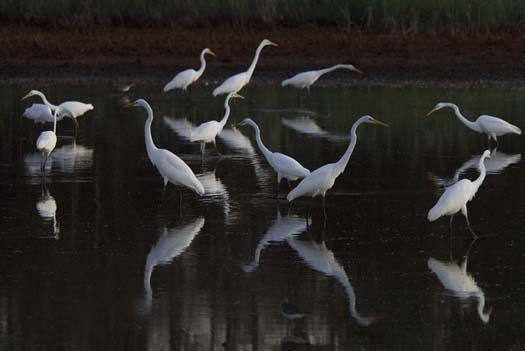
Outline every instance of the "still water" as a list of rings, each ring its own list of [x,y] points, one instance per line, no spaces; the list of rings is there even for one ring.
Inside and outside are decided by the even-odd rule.
[[[456,102],[469,118],[487,112],[523,127],[525,89],[485,87],[458,89],[374,87],[315,87],[310,95],[274,86],[254,86],[242,91],[247,99],[234,101],[229,123],[217,143],[221,156],[208,144],[204,161],[200,159],[199,146],[184,140],[184,127],[223,116],[223,98],[211,98],[211,87],[195,87],[187,94],[162,94],[159,86],[140,86],[125,97],[108,85],[41,85],[35,84],[0,86],[0,350],[260,350],[299,349],[334,350],[516,350],[525,348],[525,240],[522,234],[525,220],[525,168],[520,158],[525,142],[520,136],[503,136],[493,159],[486,162],[489,174],[469,208],[470,221],[479,238],[474,243],[462,217],[457,215],[450,234],[447,218],[428,224],[426,215],[445,185],[458,178],[478,176],[472,166],[488,144],[486,138],[465,128],[448,109],[423,117],[438,101]],[[345,151],[352,122],[366,113],[390,124],[390,129],[366,124],[359,128],[357,146],[347,168],[327,197],[327,217],[325,221],[320,200],[302,199],[289,206],[284,197],[289,188],[282,182],[279,199],[275,199],[276,176],[257,150],[252,129],[232,125],[249,116],[259,124],[266,147],[291,155],[310,170],[338,159]],[[70,119],[58,124],[58,144],[48,164],[46,182],[40,176],[40,159],[33,145],[42,127],[20,117],[24,108],[35,101],[18,101],[31,87],[43,90],[51,101],[74,99],[95,104],[95,110],[82,117],[76,139]],[[164,195],[162,180],[146,156],[143,134],[145,110],[122,108],[124,100],[145,97],[154,108],[153,136],[157,145],[175,152],[191,166],[209,193],[200,199],[188,191],[169,185]],[[476,292],[459,294],[447,288],[451,280],[473,283]],[[295,319],[281,307],[284,301],[294,305],[306,316]],[[309,224],[305,217],[311,205]]]

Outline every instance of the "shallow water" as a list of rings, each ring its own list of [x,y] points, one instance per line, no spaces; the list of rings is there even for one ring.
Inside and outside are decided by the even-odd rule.
[[[30,86],[0,86],[0,251],[2,262],[0,281],[0,349],[136,350],[258,350],[298,348],[297,343],[308,342],[306,348],[329,350],[520,350],[524,343],[525,281],[523,180],[525,169],[520,159],[525,140],[517,136],[503,137],[488,169],[490,173],[468,209],[472,226],[480,238],[474,242],[462,216],[456,216],[450,236],[447,218],[428,224],[425,214],[436,200],[442,186],[457,177],[477,177],[475,169],[467,169],[488,145],[486,138],[465,128],[449,110],[424,117],[437,101],[456,101],[468,117],[487,112],[522,126],[525,90],[505,88],[433,89],[428,88],[342,87],[313,88],[310,95],[278,87],[255,86],[243,91],[246,99],[232,103],[232,124],[250,116],[260,125],[264,142],[272,150],[287,153],[311,169],[338,159],[347,148],[349,127],[360,115],[369,114],[390,124],[390,128],[365,125],[359,128],[357,146],[348,166],[327,197],[327,217],[324,221],[321,200],[301,199],[289,207],[284,197],[289,188],[282,182],[279,200],[274,199],[277,178],[257,149],[251,128],[228,126],[217,143],[221,157],[209,143],[202,163],[198,146],[185,140],[179,126],[223,117],[223,98],[211,98],[211,87],[195,87],[187,94],[161,94],[159,86],[140,86],[124,97],[108,86],[39,86],[51,101],[78,99],[95,104],[95,110],[80,118],[77,138],[69,119],[58,124],[59,142],[48,164],[46,183],[41,182],[39,155],[34,153],[34,142],[42,128],[19,116],[33,101],[18,102]],[[162,181],[146,156],[143,135],[145,113],[141,108],[123,109],[123,100],[145,97],[154,109],[153,137],[158,146],[174,151],[197,172],[209,195],[199,199],[193,193],[169,185],[164,195]],[[459,271],[468,252],[467,271],[480,287],[476,296],[461,296],[443,288],[446,272]],[[285,299],[305,312],[304,318],[288,319],[280,310]],[[305,218],[310,206],[310,225]]]

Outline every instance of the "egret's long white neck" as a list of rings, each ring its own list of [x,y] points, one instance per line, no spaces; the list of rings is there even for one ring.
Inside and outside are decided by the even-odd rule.
[[[200,58],[201,65],[197,72],[197,80],[202,75],[204,71],[206,66],[206,62],[205,57],[206,52],[204,49],[201,53]]]
[[[270,160],[272,153],[269,149],[268,150],[261,140],[260,131],[260,130],[258,126],[255,122],[251,121],[247,121],[246,123],[254,128],[254,129],[256,133],[256,141],[259,148],[269,163],[271,161]]]
[[[351,68],[349,66],[351,65],[338,64],[331,67],[319,70],[318,71],[320,74],[321,75],[328,73],[341,68],[349,68],[347,69]]]
[[[462,115],[457,105],[450,103],[445,104],[445,105],[453,109],[455,114],[461,122],[471,129],[477,132],[481,132],[480,128],[479,127],[476,123],[469,120]]]
[[[341,174],[345,169],[347,165],[355,147],[357,140],[357,136],[356,131],[359,125],[365,122],[366,118],[367,117],[362,117],[354,123],[351,129],[351,140],[349,145],[346,151],[339,161],[336,164],[336,169],[338,170],[338,174]]]
[[[488,323],[490,318],[490,313],[485,313],[484,311],[485,307],[485,303],[486,303],[484,294],[481,290],[477,295],[478,299],[477,311],[480,318],[484,323]]]
[[[473,183],[475,187],[475,192],[480,187],[484,180],[486,176],[486,168],[484,164],[484,161],[487,156],[483,155],[482,156],[479,161],[478,166],[480,174],[476,180]]]
[[[250,66],[246,72],[247,75],[246,84],[250,81],[251,77],[252,76],[259,58],[260,54],[262,50],[265,46],[262,42],[256,50],[256,52],[252,62]]]
[[[219,122],[221,126],[219,132],[220,133],[226,124],[230,114],[230,109],[229,102],[231,98],[231,95],[228,95],[224,103],[225,113],[223,117],[220,122]]]
[[[356,321],[359,325],[364,326],[369,326],[373,321],[373,319],[362,316],[356,309],[356,295],[353,286],[352,286],[346,273],[340,265],[337,269],[335,276],[340,283],[344,288],[345,291],[348,298],[349,310],[351,315]]]
[[[46,105],[54,112],[57,107],[57,106],[52,104],[49,102],[44,94],[38,91],[34,94],[40,97],[43,101],[45,105]]]
[[[144,136],[145,134],[145,140],[147,151],[149,157],[153,162],[153,151],[158,149],[154,143],[152,137],[151,131],[151,127],[153,119],[153,112],[149,104],[145,103],[145,104],[141,105],[146,109],[148,117],[145,123]]]
[[[56,134],[57,119],[57,115],[59,111],[58,107],[57,110],[56,108],[53,114],[53,133]]]

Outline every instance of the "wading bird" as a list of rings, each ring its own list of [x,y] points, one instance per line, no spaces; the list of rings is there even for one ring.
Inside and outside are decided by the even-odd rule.
[[[278,192],[280,183],[283,178],[287,179],[290,187],[291,187],[290,182],[291,181],[306,177],[311,172],[294,159],[281,153],[275,152],[271,152],[262,142],[258,125],[251,119],[247,118],[242,121],[240,125],[249,125],[255,130],[256,136],[256,141],[260,150],[263,154],[271,166],[277,174],[277,194]]]
[[[189,166],[177,156],[171,152],[165,149],[161,149],[157,148],[153,141],[151,133],[151,127],[153,119],[153,112],[149,104],[143,99],[139,99],[127,106],[129,107],[136,106],[142,106],[146,111],[148,117],[145,124],[144,134],[146,147],[148,156],[153,165],[156,167],[164,181],[164,189],[169,182],[175,185],[186,187],[194,191],[199,195],[203,195],[205,191],[203,186],[197,178]]]
[[[247,71],[240,73],[230,77],[224,81],[221,85],[214,89],[213,96],[235,92],[239,92],[244,86],[248,84],[253,74],[254,70],[259,58],[260,53],[264,47],[269,45],[274,46],[279,46],[267,39],[264,39],[259,45],[256,51],[255,55],[251,64]]]
[[[47,122],[52,124],[54,120],[53,112],[50,107],[44,104],[32,104],[30,107],[26,108],[22,116],[26,118],[30,119],[34,121],[34,123],[39,123],[43,124]],[[57,117],[57,120],[59,121],[62,119]]]
[[[331,67],[324,69],[308,71],[300,73],[288,79],[282,81],[281,85],[284,87],[289,85],[296,88],[301,89],[307,88],[308,92],[311,85],[312,85],[323,75],[338,69],[346,69],[360,73],[362,73],[361,71],[352,65],[348,64],[338,64]]]
[[[206,65],[205,54],[209,54],[216,57],[216,55],[213,51],[208,48],[202,50],[200,57],[201,65],[198,70],[190,69],[185,70],[179,73],[169,82],[164,86],[163,91],[167,92],[173,89],[181,89],[184,91],[186,91],[189,85],[197,81],[201,77],[204,72]]]
[[[497,144],[497,137],[500,136],[511,133],[521,135],[521,129],[499,118],[487,115],[481,115],[474,122],[470,121],[463,116],[459,110],[458,106],[452,103],[438,103],[427,115],[427,116],[440,109],[447,107],[454,109],[455,114],[461,122],[471,129],[477,132],[486,134],[489,140],[494,140]]]
[[[190,142],[200,142],[200,147],[201,155],[204,156],[205,146],[206,143],[213,143],[217,151],[216,140],[217,135],[220,134],[226,123],[230,114],[230,109],[229,102],[231,98],[239,98],[244,99],[244,97],[234,92],[229,93],[224,102],[225,113],[223,117],[219,122],[214,120],[203,123],[197,127],[192,130],[190,137]]]
[[[23,100],[35,95],[40,97],[43,101],[46,106],[50,108],[51,111],[55,111],[56,107],[60,107],[69,112],[66,117],[70,117],[73,121],[76,127],[78,127],[78,121],[75,119],[78,117],[93,109],[94,108],[92,104],[88,104],[76,101],[67,101],[60,104],[58,106],[51,104],[43,93],[37,90],[31,90],[28,94],[24,96],[21,100]]]
[[[472,200],[485,178],[486,174],[486,169],[484,164],[484,160],[490,157],[490,150],[485,150],[481,157],[478,164],[479,176],[476,180],[472,181],[468,179],[463,179],[447,188],[438,201],[429,211],[427,217],[430,222],[434,221],[443,216],[451,216],[450,220],[450,224],[452,224],[453,217],[459,210],[463,214],[470,230],[470,223],[468,218],[467,203]],[[476,234],[471,230],[472,234],[476,237]]]
[[[306,196],[310,196],[313,198],[319,195],[323,196],[323,210],[325,210],[325,196],[327,191],[332,188],[337,177],[344,172],[355,147],[357,140],[357,136],[356,131],[359,126],[364,123],[376,124],[377,125],[388,126],[388,125],[367,115],[358,119],[353,125],[351,129],[351,141],[345,153],[338,162],[327,164],[313,171],[300,182],[287,196],[287,200],[290,202],[299,197]]]
[[[36,142],[36,146],[37,150],[41,153],[42,157],[41,172],[45,177],[45,166],[48,158],[51,153],[54,149],[56,145],[57,141],[56,131],[57,119],[57,115],[63,113],[61,108],[59,107],[54,110],[53,131],[45,131],[41,133]]]

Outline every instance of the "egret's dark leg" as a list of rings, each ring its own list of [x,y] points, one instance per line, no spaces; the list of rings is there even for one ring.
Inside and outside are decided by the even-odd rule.
[[[323,198],[322,203],[323,209],[324,219],[326,220],[327,217],[326,212],[326,204],[325,195],[323,195]]]
[[[275,195],[275,199],[277,199],[279,195],[279,189],[281,181],[281,178],[279,174],[277,176],[277,182]]]
[[[292,187],[291,182],[288,178],[287,180],[288,186],[289,186],[289,190],[292,190]]]
[[[215,138],[213,142],[213,143],[216,151],[219,156],[222,156],[222,154],[219,150],[216,143]]]
[[[452,226],[453,222],[454,214],[450,216],[449,225],[449,230],[452,231]]]
[[[464,215],[466,220],[467,226],[469,230],[475,239],[479,238],[478,237],[476,233],[472,230],[468,216],[468,212],[466,206],[466,204],[462,209],[461,211],[463,215]]]
[[[204,157],[205,149],[205,143],[201,142],[200,145],[201,159],[205,158]]]

